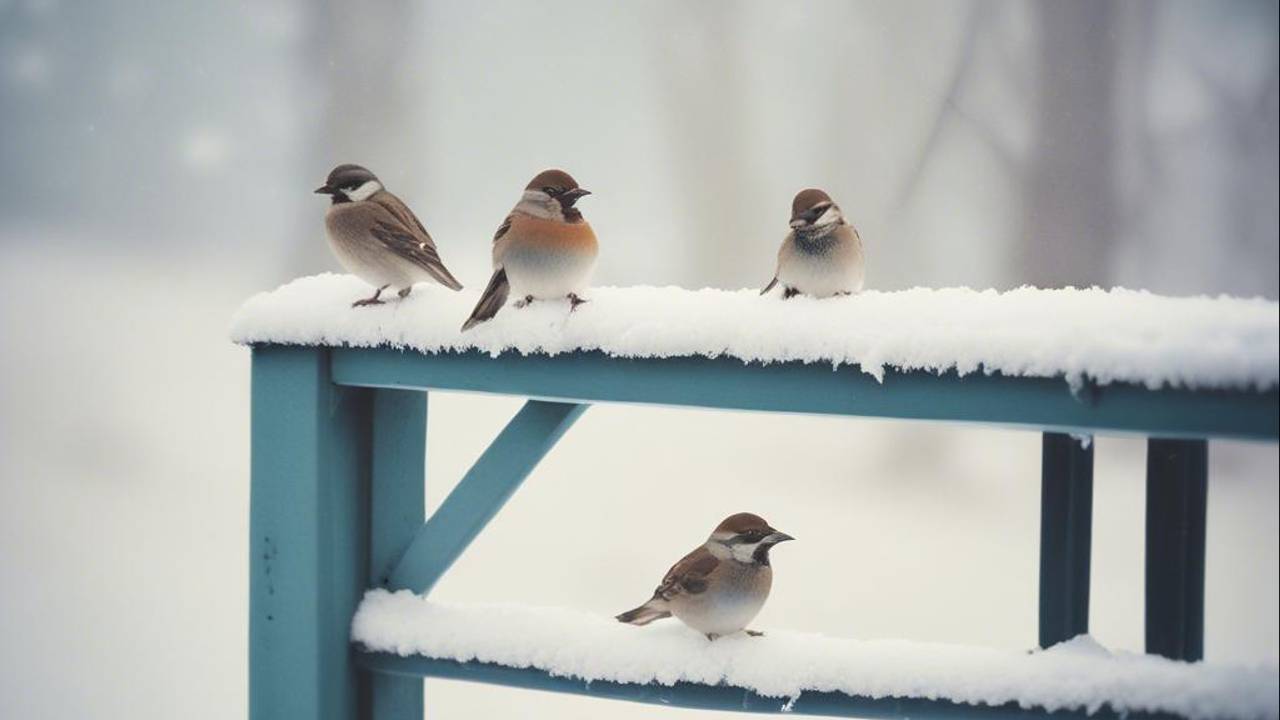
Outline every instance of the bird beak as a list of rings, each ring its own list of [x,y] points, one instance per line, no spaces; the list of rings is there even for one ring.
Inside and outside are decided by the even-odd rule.
[[[775,531],[765,539],[772,544],[776,544],[787,541],[795,540],[795,538],[785,533]]]
[[[560,195],[561,204],[566,207],[572,207],[576,201],[582,197],[592,194],[590,191],[582,188],[575,188],[566,191]]]
[[[327,194],[332,195],[334,191],[326,185],[324,185],[314,190],[314,194]]]

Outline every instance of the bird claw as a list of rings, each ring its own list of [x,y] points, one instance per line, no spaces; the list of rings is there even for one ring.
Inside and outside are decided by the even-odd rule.
[[[762,631],[758,631],[747,629],[745,631],[748,636],[755,637],[762,637],[766,634]]]
[[[574,293],[567,294],[567,297],[571,306],[571,312],[575,311],[579,305],[583,304],[589,301],[580,297]]]
[[[369,298],[356,301],[352,305],[353,308],[374,305],[379,305],[385,303],[380,298],[381,293],[390,285],[383,285],[383,286],[376,288],[374,295]]]

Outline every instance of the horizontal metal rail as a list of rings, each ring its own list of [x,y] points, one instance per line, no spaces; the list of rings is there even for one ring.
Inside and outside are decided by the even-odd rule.
[[[996,706],[968,704],[922,698],[873,698],[834,692],[805,691],[795,699],[766,697],[739,687],[679,682],[672,685],[623,683],[599,680],[588,681],[550,674],[534,668],[517,668],[475,661],[466,663],[415,656],[401,657],[393,653],[357,653],[357,665],[378,674],[441,678],[652,704],[674,707],[769,714],[790,714],[894,720],[1001,720],[1059,718],[1077,718],[1081,720],[1172,720],[1173,716],[1167,714],[1131,712],[1121,715],[1104,706],[1091,713],[1083,708],[1077,711],[1058,710],[1050,714],[1043,708],[1023,708],[1012,702]]]
[[[1040,644],[1047,647],[1088,629],[1092,467],[1092,450],[1061,433],[1133,433],[1149,437],[1146,587],[1147,651],[1189,661],[1202,657],[1207,438],[1237,438],[1274,442],[1280,434],[1280,393],[1268,391],[1153,389],[1131,384],[1088,386],[1074,393],[1063,379],[887,371],[881,383],[856,367],[792,362],[759,365],[730,358],[621,359],[597,352],[493,357],[477,352],[428,354],[384,348],[363,349],[259,345],[253,357],[250,601],[250,717],[375,718],[379,720],[417,720],[424,710],[421,677],[437,677],[684,707],[898,719],[1120,717],[1105,707],[1093,713],[965,704],[944,700],[856,697],[837,692],[808,692],[786,701],[723,685],[588,682],[528,669],[361,652],[349,644],[350,621],[365,587],[430,589],[589,403],[626,403],[994,424],[1045,431],[1041,482]],[[530,399],[424,526],[423,492],[427,390],[495,393]],[[1172,717],[1128,712],[1130,718]]]
[[[333,348],[332,381],[345,386],[485,392],[576,403],[610,402],[997,424],[1071,433],[1112,432],[1171,438],[1229,438],[1274,441],[1280,436],[1280,393],[1276,391],[1158,389],[1120,383],[1088,387],[1074,393],[1063,379],[1016,377],[998,375],[886,371],[882,383],[856,367],[792,362],[767,364],[749,363],[733,358],[686,357],[657,359],[615,358],[596,351],[546,356],[508,353],[495,357],[476,351],[430,354],[386,348]]]

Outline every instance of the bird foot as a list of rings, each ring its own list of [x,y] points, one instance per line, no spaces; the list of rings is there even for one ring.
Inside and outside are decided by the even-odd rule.
[[[382,291],[384,291],[390,285],[384,285],[377,288],[373,296],[372,297],[356,301],[352,304],[352,308],[383,304],[384,301],[379,299]]]
[[[793,287],[786,287],[783,294],[783,300],[790,299],[795,296],[800,294],[799,290]]]
[[[709,641],[713,641],[720,637],[719,635],[711,633],[705,633],[706,636]]]
[[[404,299],[408,297],[412,291],[413,287],[410,286],[400,289],[397,294],[400,299]]]
[[[533,303],[535,298],[531,295],[528,295],[523,298],[516,301],[513,305],[516,309],[521,309],[526,307]]]
[[[583,304],[589,301],[580,297],[574,293],[569,293],[567,296],[571,306],[571,312],[575,311],[579,305]]]
[[[748,636],[755,637],[762,637],[766,634],[762,631],[758,631],[747,629],[745,631]]]

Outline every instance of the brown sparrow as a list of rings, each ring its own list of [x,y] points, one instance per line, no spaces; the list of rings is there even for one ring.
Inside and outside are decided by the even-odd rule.
[[[669,570],[648,602],[615,618],[622,622],[641,626],[673,615],[688,626],[704,634],[711,640],[743,630],[763,607],[770,591],[772,579],[769,552],[776,544],[795,539],[773,528],[761,517],[748,513],[738,513],[730,516],[718,525],[705,543],[686,555]],[[753,635],[761,634],[748,630]]]

